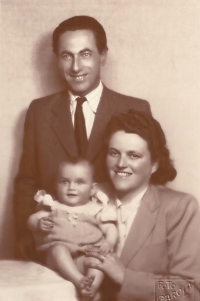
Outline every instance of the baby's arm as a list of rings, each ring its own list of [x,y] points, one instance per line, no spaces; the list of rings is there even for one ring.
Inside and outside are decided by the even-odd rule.
[[[118,235],[117,229],[114,223],[110,222],[102,222],[100,219],[100,214],[98,214],[97,217],[99,227],[103,233],[105,238],[102,243],[99,250],[104,256],[108,254],[109,252],[113,252],[116,244],[117,243]]]
[[[49,212],[42,210],[35,213],[30,216],[27,223],[28,227],[31,231],[38,231],[36,230],[49,231],[51,228],[50,224],[52,223],[44,219],[47,218],[49,214]]]

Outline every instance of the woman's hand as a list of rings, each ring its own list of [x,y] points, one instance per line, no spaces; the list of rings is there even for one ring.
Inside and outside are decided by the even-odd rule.
[[[90,251],[92,252],[87,252],[86,256],[90,257],[94,257],[98,259],[99,259],[99,263],[92,263],[92,262],[88,264],[88,267],[100,270],[101,271],[107,275],[112,281],[119,285],[122,285],[124,277],[125,271],[125,267],[115,253],[110,253],[105,256],[105,257],[101,254],[98,252],[94,252]]]
[[[104,239],[101,244],[99,248],[99,251],[101,255],[105,256],[109,253],[112,253],[113,251],[113,246],[111,246],[111,245],[108,241]]]

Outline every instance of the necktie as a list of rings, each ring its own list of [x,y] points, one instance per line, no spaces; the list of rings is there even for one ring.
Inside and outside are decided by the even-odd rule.
[[[76,107],[74,125],[75,135],[77,146],[79,156],[85,157],[87,148],[87,144],[88,140],[87,139],[87,135],[85,123],[85,119],[83,114],[82,105],[87,99],[84,96],[83,98],[79,97],[75,100],[77,101],[77,105]]]

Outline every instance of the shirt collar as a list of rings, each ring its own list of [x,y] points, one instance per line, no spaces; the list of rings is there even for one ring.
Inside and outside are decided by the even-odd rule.
[[[132,199],[130,203],[125,204],[122,202],[117,198],[116,200],[116,204],[117,208],[120,208],[122,206],[128,208],[132,211],[136,210],[138,207],[148,187],[147,187],[143,190],[137,195]]]
[[[103,85],[101,81],[100,82],[97,88],[96,88],[85,96],[87,99],[92,110],[96,113],[97,105],[98,107],[98,102],[100,99],[103,89]],[[81,96],[75,95],[70,91],[67,91],[69,92],[70,104],[72,107],[76,101],[76,97],[77,98]]]

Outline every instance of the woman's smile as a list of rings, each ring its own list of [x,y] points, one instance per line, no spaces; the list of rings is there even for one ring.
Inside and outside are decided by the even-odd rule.
[[[133,173],[126,172],[116,171],[115,170],[116,175],[120,177],[125,178],[131,176]]]

